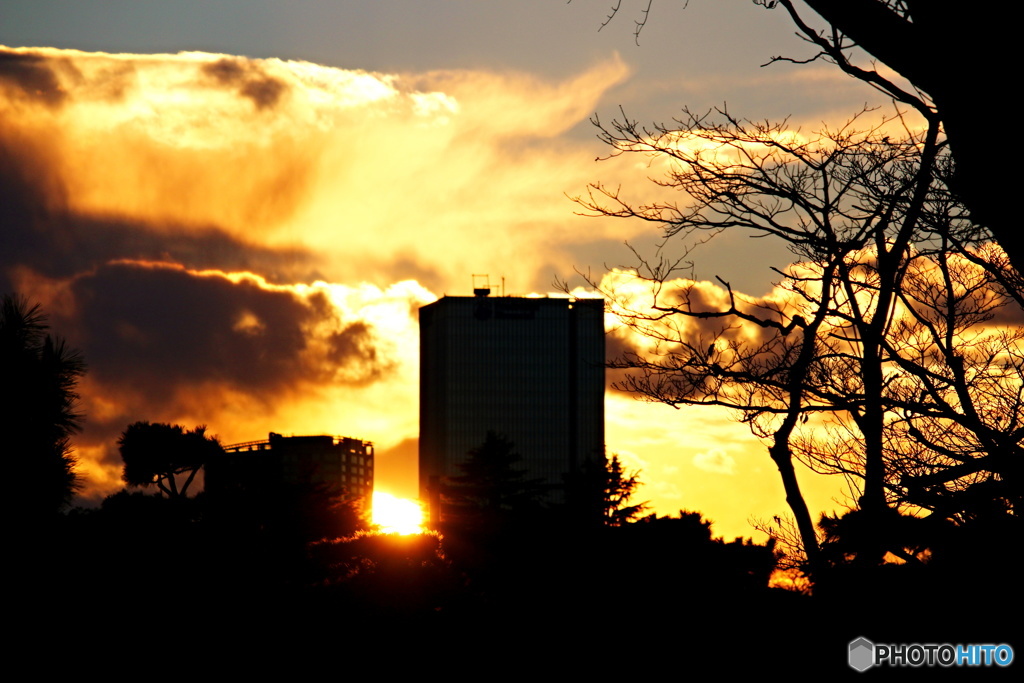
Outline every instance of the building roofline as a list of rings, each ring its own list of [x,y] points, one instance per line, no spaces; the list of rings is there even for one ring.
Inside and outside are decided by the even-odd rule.
[[[274,436],[286,439],[297,438],[314,438],[319,437],[332,439],[332,445],[337,445],[344,441],[351,441],[358,442],[364,445],[374,445],[369,441],[353,437],[325,434],[299,435],[294,435],[286,436],[274,433]],[[225,452],[237,452],[244,448],[251,451],[255,446],[265,447],[257,450],[268,450],[271,443],[271,438],[242,442],[221,446]]]

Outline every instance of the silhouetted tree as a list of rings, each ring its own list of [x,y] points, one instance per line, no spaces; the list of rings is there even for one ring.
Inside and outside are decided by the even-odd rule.
[[[705,518],[697,511],[680,510],[677,517],[661,516],[654,514],[649,515],[637,521],[637,529],[668,528],[683,542],[692,545],[697,545],[703,543],[708,543],[712,541],[712,521]]]
[[[311,557],[320,567],[322,586],[341,592],[348,598],[348,608],[364,609],[372,617],[411,617],[424,614],[429,615],[442,608],[458,585],[458,579],[442,549],[441,537],[436,532],[404,535],[362,531],[346,538],[315,543],[310,546]]]
[[[804,0],[807,4],[836,30],[832,32],[817,31],[803,21],[792,0],[777,0],[789,14],[801,35],[821,50],[816,57],[835,63],[844,71],[914,107],[929,118],[941,120],[958,168],[951,183],[970,209],[975,220],[990,227],[1020,274],[1024,272],[1024,248],[1016,236],[1017,209],[1008,198],[992,191],[987,175],[1000,163],[1000,154],[977,133],[978,102],[988,101],[1002,88],[1005,75],[998,66],[1009,43],[1010,22],[999,20],[1001,7],[987,1],[970,5],[930,2],[926,0]],[[918,92],[898,88],[893,79],[883,77],[873,65],[864,68],[853,63],[850,48],[856,45],[910,81]],[[775,0],[762,0],[761,4],[776,5]],[[957,50],[948,50],[949,44],[957,44]]]
[[[620,386],[668,405],[706,404],[732,407],[766,442],[780,473],[810,565],[818,563],[818,534],[795,477],[794,458],[823,472],[846,475],[878,543],[858,557],[881,559],[887,550],[883,530],[894,506],[924,506],[943,516],[960,515],[971,502],[967,492],[982,485],[1013,505],[1021,496],[1014,463],[1020,461],[1024,419],[1020,390],[1023,367],[1019,332],[989,330],[984,323],[1021,296],[1008,288],[986,232],[971,220],[947,186],[949,164],[935,121],[926,132],[900,140],[877,129],[856,130],[853,123],[809,140],[789,137],[784,126],[740,121],[721,111],[724,124],[690,114],[671,128],[642,129],[633,121],[616,122],[601,129],[614,154],[640,153],[663,157],[673,163],[663,186],[684,192],[692,205],[680,208],[672,200],[636,207],[621,199],[620,192],[597,185],[582,203],[597,214],[639,218],[661,224],[667,236],[691,236],[738,228],[783,238],[799,260],[783,271],[777,296],[762,300],[744,299],[723,280],[725,302],[720,308],[708,302],[695,282],[675,279],[681,261],[642,262],[636,275],[650,285],[649,303],[637,298],[632,284],[625,298],[608,291],[626,325],[655,345],[652,353],[626,356],[616,366],[633,371]]]
[[[629,585],[644,584],[644,590],[663,594],[666,600],[671,592],[680,592],[699,603],[709,604],[734,599],[740,591],[765,589],[776,564],[773,541],[764,546],[739,538],[729,544],[712,535],[712,522],[695,511],[680,510],[677,517],[649,515],[624,527],[610,530],[617,534],[609,536],[609,541],[620,543],[618,573],[625,577]],[[634,569],[635,557],[644,557],[644,563]]]
[[[338,486],[312,480],[307,480],[294,483],[283,483],[267,492],[273,495],[263,497],[262,513],[266,519],[265,523],[268,529],[276,529],[277,533],[295,538],[303,543],[349,536],[366,527],[357,503],[347,498],[345,491]]]
[[[465,524],[488,526],[505,521],[527,518],[539,509],[544,488],[540,481],[527,478],[527,471],[515,468],[522,458],[514,452],[514,444],[506,438],[489,430],[484,443],[468,452],[468,460],[458,466],[463,474],[448,478],[444,485],[443,492],[445,516],[450,520],[457,520]]]
[[[128,485],[145,487],[153,485],[170,498],[184,498],[197,473],[208,459],[222,453],[222,448],[216,437],[206,436],[206,426],[199,426],[192,430],[185,430],[183,426],[141,421],[129,425],[119,438],[118,445],[124,464],[123,478]],[[178,480],[180,476],[186,477],[179,487]]]
[[[576,471],[565,475],[566,511],[569,519],[576,523],[595,526],[621,526],[635,520],[648,506],[644,503],[630,505],[630,500],[640,485],[639,471],[626,472],[617,454],[613,454],[612,458],[593,458],[585,460]]]
[[[55,512],[68,503],[79,486],[70,439],[81,428],[82,416],[77,409],[78,395],[75,390],[78,380],[85,372],[85,365],[80,353],[68,347],[64,340],[49,335],[46,319],[39,305],[29,306],[25,299],[17,295],[4,295],[0,304],[0,389],[5,397],[2,411],[4,451],[9,472],[33,519]]]
[[[982,102],[991,102],[1007,92],[1007,70],[1000,68],[1007,56],[1014,24],[1005,13],[1005,7],[990,0],[969,4],[938,2],[927,0],[803,0],[805,4],[828,23],[826,31],[813,27],[793,0],[753,0],[769,9],[778,7],[788,13],[800,36],[819,52],[807,58],[773,57],[771,61],[806,63],[820,60],[837,65],[841,70],[915,110],[933,124],[941,123],[957,166],[951,182],[977,222],[990,228],[1013,264],[1008,275],[1020,286],[1024,272],[1024,241],[1016,238],[1018,211],[1012,193],[992,191],[991,170],[1002,165],[1002,150],[977,131],[978,106]],[[637,37],[647,22],[653,0],[645,0],[636,24]],[[912,84],[913,88],[902,87],[898,80],[877,69],[877,62],[883,63]],[[873,61],[868,64],[857,63],[855,47],[868,53]],[[617,1],[605,23],[614,18],[622,3]]]
[[[822,550],[832,565],[856,562],[865,548],[869,548],[877,543],[876,538],[880,530],[861,510],[852,510],[842,515],[822,515],[818,525],[823,534]],[[887,520],[881,531],[885,536],[884,548],[907,564],[919,564],[924,562],[926,550],[935,547],[939,536],[947,530],[948,524],[940,518],[903,515],[893,508],[887,511]],[[879,558],[873,556],[868,558],[869,562],[877,565]]]
[[[604,485],[603,489],[604,501],[603,509],[604,515],[604,525],[609,526],[622,526],[637,519],[648,507],[647,503],[629,504],[630,500],[640,485],[639,476],[639,471],[627,472],[622,466],[617,454],[613,454],[611,459],[607,460],[604,470]]]

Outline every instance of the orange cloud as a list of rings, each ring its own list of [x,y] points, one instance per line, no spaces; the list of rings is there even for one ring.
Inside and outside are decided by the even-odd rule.
[[[545,292],[556,275],[621,257],[606,250],[648,230],[647,226],[576,216],[570,196],[597,178],[611,184],[634,179],[631,163],[593,164],[601,144],[569,135],[630,71],[617,55],[558,83],[523,74],[476,71],[379,74],[276,59],[256,60],[218,54],[118,55],[65,50],[0,48],[0,196],[7,242],[0,258],[0,286],[40,300],[52,315],[54,330],[85,351],[90,368],[81,386],[87,428],[76,442],[93,498],[120,486],[116,436],[135,419],[207,425],[227,443],[264,437],[267,432],[343,434],[371,440],[395,461],[381,468],[407,487],[418,426],[418,307],[444,293],[466,293],[473,272],[506,278],[508,293]],[[643,463],[647,497],[662,514],[684,507],[706,511],[722,534],[749,533],[748,514],[781,512],[785,504],[759,444],[721,411],[676,411],[619,394],[608,397],[608,448],[623,447]],[[723,452],[735,461],[735,476],[707,473],[693,463],[699,453]],[[692,290],[713,307],[723,295],[711,285]],[[619,332],[622,349],[644,342]]]
[[[584,185],[592,176],[593,143],[570,143],[560,135],[589,116],[601,95],[629,71],[617,56],[559,84],[522,74],[456,71],[398,75],[344,70],[302,62],[195,53],[172,55],[113,55],[49,49],[3,49],[11,68],[0,72],[6,98],[0,98],[0,111],[15,138],[50,157],[45,169],[51,185],[40,200],[50,211],[69,211],[92,220],[144,222],[147,232],[169,239],[215,230],[235,241],[272,248],[312,249],[322,256],[316,266],[329,278],[371,279],[381,284],[403,278],[396,266],[416,267],[443,288],[462,284],[469,272],[502,272],[523,289],[536,285],[539,269],[550,266],[544,255],[567,250],[603,225],[573,217],[564,193]]]

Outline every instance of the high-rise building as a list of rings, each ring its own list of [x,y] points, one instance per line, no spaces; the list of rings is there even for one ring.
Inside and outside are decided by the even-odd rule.
[[[462,474],[458,466],[466,460],[469,451],[483,444],[490,430],[512,441],[529,478],[542,480],[548,490],[548,502],[564,501],[564,480],[587,460],[604,458],[604,352],[603,299],[492,297],[489,289],[477,289],[474,297],[445,297],[420,309],[421,358],[419,467],[421,499],[432,503],[432,518],[437,519],[437,490],[444,478]]]

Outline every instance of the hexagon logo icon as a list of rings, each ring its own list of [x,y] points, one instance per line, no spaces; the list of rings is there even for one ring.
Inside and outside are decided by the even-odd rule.
[[[874,653],[874,644],[870,641],[863,637],[860,637],[849,643],[848,662],[850,667],[860,672],[865,671],[873,665]]]

